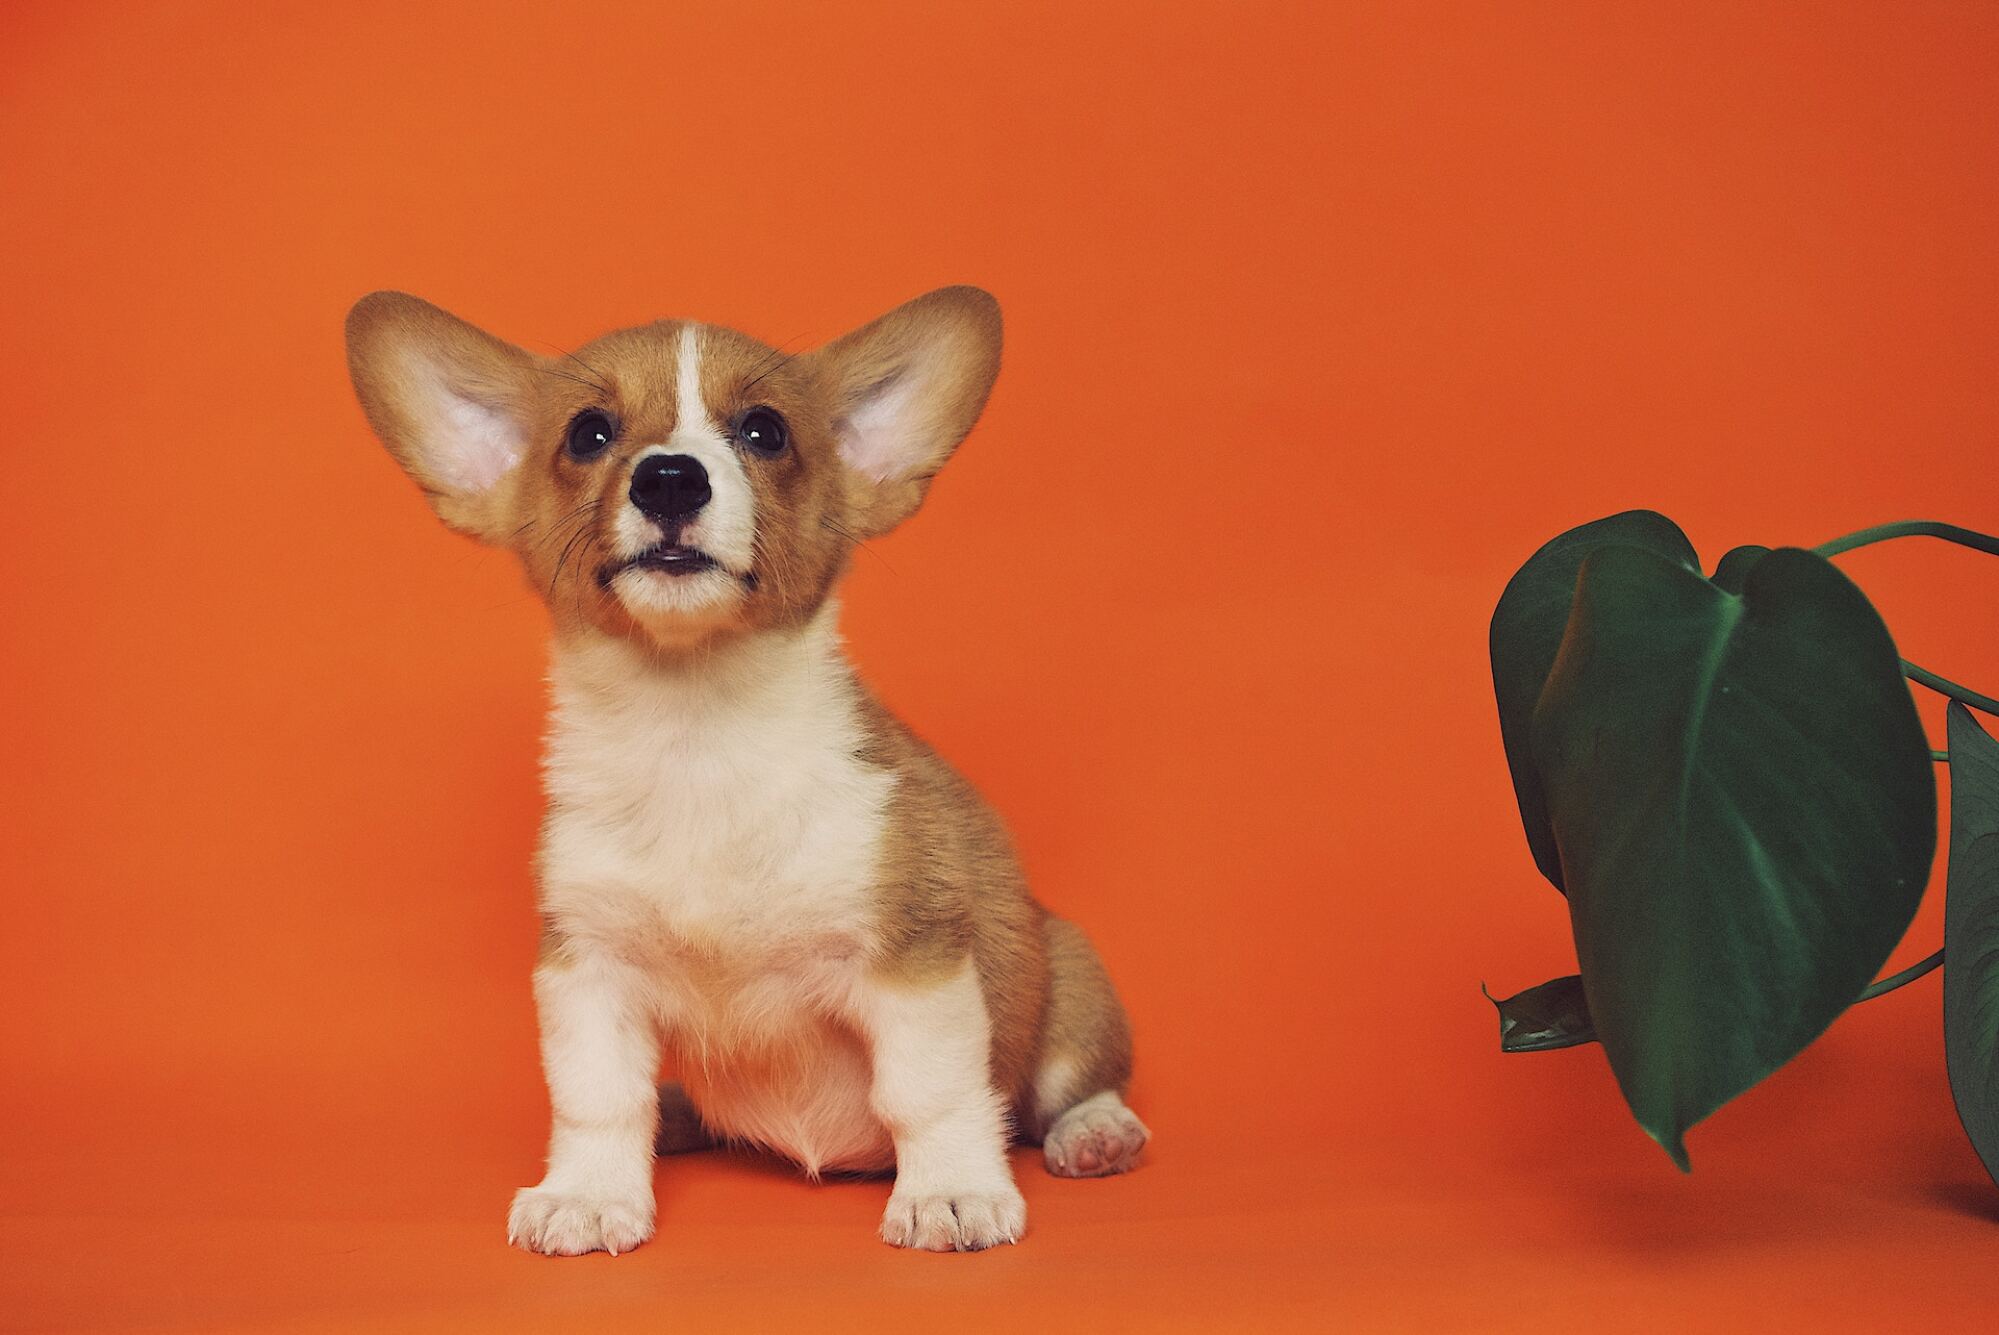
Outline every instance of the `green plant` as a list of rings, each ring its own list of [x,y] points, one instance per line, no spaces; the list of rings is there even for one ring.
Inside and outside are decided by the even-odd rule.
[[[1953,1095],[1971,1142],[1999,1179],[1999,747],[1970,710],[1999,714],[1999,702],[1902,660],[1879,614],[1829,558],[1878,541],[1922,534],[1999,555],[1999,538],[1917,520],[1866,530],[1810,550],[1737,547],[1704,576],[1691,542],[1668,518],[1634,510],[1568,531],[1540,548],[1510,581],[1492,617],[1491,655],[1502,737],[1530,850],[1543,875],[1567,896],[1580,972],[1496,1001],[1505,1051],[1539,1051],[1599,1041],[1638,1123],[1686,1170],[1686,1131],[1803,1050],[1845,1009],[1944,965],[1945,1046]],[[1912,919],[1930,874],[1937,837],[1935,762],[1948,763],[1952,777],[1945,950],[1899,974],[1873,981]],[[1931,751],[1907,682],[1947,694],[1947,751]]]

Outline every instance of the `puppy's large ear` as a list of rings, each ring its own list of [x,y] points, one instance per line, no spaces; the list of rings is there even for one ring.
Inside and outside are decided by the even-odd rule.
[[[997,374],[1002,341],[1000,308],[993,297],[976,287],[960,286],[937,290],[915,299],[812,353],[834,390],[834,428],[851,483],[852,523],[866,537],[893,529],[918,509],[931,479],[976,422]]]
[[[498,542],[507,530],[509,477],[526,452],[536,359],[531,354],[495,338],[427,302],[400,292],[375,292],[355,303],[346,320],[346,336],[350,373],[359,401],[373,430],[423,491],[447,526],[483,541]]]

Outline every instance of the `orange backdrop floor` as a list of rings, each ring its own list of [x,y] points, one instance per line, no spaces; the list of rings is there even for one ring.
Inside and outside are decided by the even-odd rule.
[[[1573,969],[1562,900],[1535,876],[1513,809],[1485,663],[1485,624],[1505,579],[1541,541],[1572,524],[1642,504],[1674,516],[1710,559],[1735,543],[1807,543],[1914,515],[1998,530],[1999,11],[1988,6],[1020,3],[478,3],[15,0],[0,6],[0,1024],[0,1327],[24,1329],[1410,1329],[1966,1329],[1999,1307],[1999,1195],[1962,1139],[1945,1086],[1934,977],[1857,1010],[1771,1081],[1694,1130],[1686,1178],[1633,1125],[1597,1049],[1504,1058],[1480,982],[1503,994]],[[528,993],[543,617],[507,560],[445,535],[365,429],[344,374],[340,317],[361,292],[401,286],[542,352],[661,315],[716,320],[801,348],[938,284],[984,284],[1006,307],[1006,362],[987,415],[910,525],[859,554],[844,621],[865,675],[1006,814],[1039,894],[1097,940],[1136,1019],[1149,1160],[1125,1181],[1058,1182],[1023,1164],[1031,1231],[1021,1247],[970,1257],[899,1255],[873,1240],[882,1183],[805,1184],[761,1161],[712,1155],[660,1166],[661,1236],[630,1256],[548,1262],[503,1245],[506,1201],[537,1174],[546,1118]],[[1930,542],[1844,558],[1914,660],[1990,692],[1999,684],[1994,562]],[[1892,965],[1936,948],[1934,893]]]
[[[1383,1146],[1188,1132],[1168,1121],[1152,1161],[1128,1178],[1091,1183],[1050,1179],[1027,1151],[1017,1157],[1032,1227],[1021,1246],[961,1257],[896,1252],[872,1237],[886,1186],[845,1180],[813,1185],[762,1159],[707,1152],[660,1167],[661,1233],[633,1254],[559,1261],[513,1252],[501,1240],[507,1186],[534,1170],[537,1147],[527,1133],[506,1149],[455,1127],[387,1119],[318,1127],[316,1137],[233,1126],[220,1136],[149,1119],[145,1138],[111,1144],[85,1132],[9,1156],[0,1294],[9,1329],[452,1330],[930,1330],[945,1321],[967,1329],[1124,1330],[1496,1330],[1957,1329],[1999,1293],[1992,1257],[1999,1216],[1991,1186],[1944,1144],[1905,1156],[1815,1136],[1826,1171],[1738,1162],[1687,1181],[1654,1160],[1538,1172],[1534,1160],[1564,1157],[1562,1131],[1489,1162],[1461,1162],[1446,1141],[1420,1173],[1383,1171]],[[1871,1150],[1885,1161],[1858,1172],[1849,1156]]]

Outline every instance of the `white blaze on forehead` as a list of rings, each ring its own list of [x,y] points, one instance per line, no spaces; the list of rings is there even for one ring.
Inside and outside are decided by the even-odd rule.
[[[677,406],[675,437],[696,430],[714,431],[701,390],[699,325],[688,321],[680,330],[677,353],[676,384]]]

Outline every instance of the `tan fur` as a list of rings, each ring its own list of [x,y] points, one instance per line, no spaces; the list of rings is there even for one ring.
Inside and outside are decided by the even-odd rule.
[[[668,321],[610,334],[561,357],[538,357],[502,342],[409,295],[379,292],[358,302],[348,320],[350,366],[367,419],[449,526],[516,553],[572,659],[572,689],[591,710],[652,707],[609,703],[604,642],[633,645],[639,671],[661,674],[660,699],[680,699],[710,677],[719,684],[798,660],[793,649],[830,623],[829,596],[858,540],[886,532],[915,512],[935,474],[977,419],[998,368],[998,305],[977,289],[949,288],[918,298],[814,352],[790,356],[731,330]],[[584,989],[612,989],[630,968],[671,968],[681,998],[761,997],[756,969],[782,967],[829,988],[842,951],[853,950],[879,1022],[906,1036],[914,998],[959,996],[988,1042],[990,1083],[1022,1137],[1049,1140],[1050,1167],[1059,1172],[1113,1171],[1129,1164],[1145,1134],[1119,1100],[1132,1068],[1128,1024],[1101,964],[1079,929],[1049,914],[1029,895],[1005,829],[975,791],[860,684],[831,685],[826,728],[854,727],[860,742],[835,748],[860,788],[878,781],[887,797],[873,851],[867,920],[813,945],[756,938],[778,953],[765,963],[687,915],[654,923],[649,900],[596,904],[585,940],[571,935],[575,893],[551,849],[574,846],[592,813],[551,804],[543,855],[546,918],[537,988],[551,1004]],[[620,519],[637,459],[672,440],[687,405],[677,375],[697,364],[702,427],[730,440],[752,407],[781,414],[791,447],[772,457],[740,445],[733,456],[753,499],[753,560],[727,572],[731,596],[669,625],[619,595]],[[806,1166],[873,1163],[887,1143],[881,1125],[824,1132],[836,1110],[807,1108],[822,1077],[827,1099],[846,1099],[869,1058],[860,1030],[829,1018],[799,1026],[774,1010],[767,1039],[751,1024],[720,1054],[707,1050],[710,1026],[666,1036],[683,1055],[684,1085],[661,1088],[656,1127],[662,1153],[711,1144],[703,1112],[733,1106],[749,1117],[784,1116],[780,1095],[821,1132]],[[523,1192],[515,1220],[538,1251],[635,1245],[650,1229],[649,1204],[625,1198],[594,1206],[571,1186]],[[1018,1194],[960,1202],[993,1231],[969,1240],[933,1198],[903,1200],[899,1189],[883,1234],[906,1245],[982,1246],[1018,1233]],[[563,448],[569,422],[586,409],[606,412],[618,428],[611,448],[582,460]],[[722,784],[737,782],[720,758],[701,760]],[[567,1097],[600,1098],[587,1082]],[[620,947],[616,929],[645,934]],[[797,951],[834,951],[816,962]]]
[[[866,758],[899,774],[887,845],[881,854],[881,947],[876,967],[885,977],[912,980],[940,976],[970,951],[978,970],[992,1025],[992,1071],[996,1085],[1016,1101],[1031,1079],[1038,1035],[1048,1008],[1048,961],[1041,923],[1044,912],[1029,896],[1006,831],[977,793],[908,729],[870,698],[874,744]]]
[[[1038,1141],[1059,1114],[1053,1108],[1070,1106],[1088,1096],[1105,1091],[1126,1092],[1132,1071],[1132,1045],[1128,1021],[1102,962],[1084,933],[1072,923],[1047,913],[1041,923],[1049,962],[1049,1002],[1043,1021],[1034,1067],[1037,1072],[1059,1070],[1073,1071],[1064,1088],[1048,1098],[1023,1098],[1023,1131]]]

